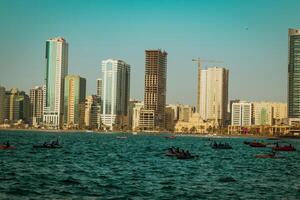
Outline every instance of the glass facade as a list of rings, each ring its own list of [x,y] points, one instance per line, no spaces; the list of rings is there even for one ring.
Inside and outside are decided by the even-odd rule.
[[[299,30],[295,29],[289,29],[289,55],[288,76],[288,117],[291,118],[300,118],[300,28]]]
[[[61,127],[62,122],[64,97],[64,79],[68,72],[68,44],[64,38],[54,38],[46,41],[46,47],[45,56],[46,60],[45,83],[45,104],[43,114],[43,120],[45,127],[57,129]]]

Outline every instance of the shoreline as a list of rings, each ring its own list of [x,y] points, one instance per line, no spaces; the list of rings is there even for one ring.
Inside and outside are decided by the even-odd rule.
[[[31,132],[60,133],[84,133],[105,134],[121,134],[132,133],[136,132],[138,134],[170,134],[178,136],[184,136],[199,137],[216,138],[220,137],[225,138],[259,138],[270,139],[268,138],[274,139],[279,138],[300,139],[300,136],[292,136],[288,135],[284,136],[264,135],[260,135],[230,134],[220,134],[216,133],[210,134],[184,133],[179,133],[181,132],[176,133],[168,132],[145,132],[127,131],[123,131],[107,132],[103,131],[85,130],[75,130],[77,129],[71,130],[61,130],[41,129],[34,129],[26,128],[28,129],[8,128],[0,128],[0,131],[24,131],[28,132],[33,131]]]

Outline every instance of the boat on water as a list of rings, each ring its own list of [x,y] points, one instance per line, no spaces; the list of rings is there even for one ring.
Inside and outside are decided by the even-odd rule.
[[[135,132],[132,132],[133,135],[137,135],[139,133]]]
[[[249,146],[253,147],[260,148],[266,147],[266,144],[261,142],[251,142],[250,141]]]
[[[55,141],[50,142],[52,143],[47,143],[45,142],[41,145],[33,145],[33,148],[50,148],[48,149],[62,148],[62,147],[59,143],[58,139]]]
[[[282,158],[280,157],[279,157],[274,154],[264,154],[262,155],[256,155],[255,158]]]
[[[175,139],[177,137],[175,136],[165,136],[166,139]]]
[[[13,146],[1,145],[0,148],[2,150],[13,150],[17,148]]]
[[[179,148],[169,148],[169,150],[164,154],[167,156],[172,157],[176,157],[178,159],[192,159],[198,157],[198,156],[191,155],[189,152],[190,151],[179,150]]]
[[[291,145],[286,145],[282,146],[276,145],[276,146],[272,148],[272,150],[277,151],[296,151],[296,148]]]
[[[33,145],[33,148],[44,148],[53,149],[58,148],[62,148],[62,146],[58,145],[53,146],[49,145],[50,146],[46,145]]]
[[[215,142],[211,143],[211,147],[214,149],[232,149],[232,146],[229,144],[225,142],[226,143],[220,143],[222,142],[218,143],[214,141]]]
[[[117,136],[116,139],[127,139],[127,136]]]

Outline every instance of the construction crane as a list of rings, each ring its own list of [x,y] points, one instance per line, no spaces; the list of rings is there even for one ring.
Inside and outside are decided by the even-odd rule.
[[[192,59],[193,62],[197,62],[198,68],[198,75],[197,92],[197,104],[196,108],[198,113],[200,114],[200,102],[201,86],[201,77],[202,63],[223,63],[223,61],[209,60],[202,59],[199,57],[196,59]],[[217,120],[217,115],[216,118]]]

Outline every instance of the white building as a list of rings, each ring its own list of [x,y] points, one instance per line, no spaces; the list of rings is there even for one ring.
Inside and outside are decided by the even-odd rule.
[[[132,111],[132,130],[137,130],[139,126],[140,122],[140,118],[141,110],[143,109],[144,103],[142,102],[138,102],[136,103],[135,103],[133,108]]]
[[[101,119],[104,125],[111,130],[115,127],[124,127],[124,124],[120,124],[125,121],[123,117],[127,117],[127,112],[130,93],[130,66],[123,61],[119,60],[110,59],[102,61],[102,77],[103,83],[102,110]]]
[[[216,125],[222,125],[226,119],[227,112],[228,96],[228,80],[229,70],[222,68],[217,67],[213,67],[207,69],[201,70],[201,77],[200,92],[200,100],[199,111],[200,115],[203,120],[214,120]]]
[[[63,122],[64,102],[64,81],[65,77],[68,73],[68,44],[64,38],[53,38],[55,39],[50,39],[46,41],[46,73],[45,82],[46,88],[45,97],[45,103],[43,115],[43,119],[44,125],[48,128],[54,129],[58,129],[62,127]]]
[[[252,110],[252,104],[247,102],[239,102],[237,103],[232,103],[231,114],[231,125],[236,126],[251,126]]]

